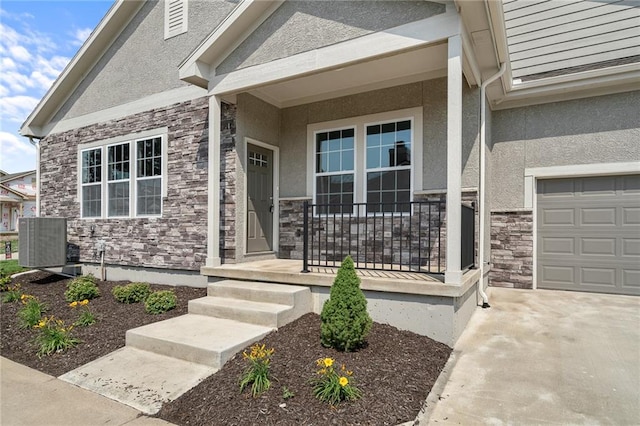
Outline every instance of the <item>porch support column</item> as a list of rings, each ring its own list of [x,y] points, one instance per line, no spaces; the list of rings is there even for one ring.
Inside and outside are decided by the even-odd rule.
[[[461,187],[462,161],[462,89],[463,85],[462,62],[462,42],[460,34],[448,38],[447,124],[447,182],[446,205],[446,260],[445,283],[456,284],[462,284],[461,255]]]
[[[213,267],[221,265],[220,251],[219,245],[220,239],[220,174],[221,112],[221,101],[219,97],[212,95],[209,99],[209,124],[208,147],[208,210],[207,217],[208,221],[207,246],[207,254],[206,267]]]

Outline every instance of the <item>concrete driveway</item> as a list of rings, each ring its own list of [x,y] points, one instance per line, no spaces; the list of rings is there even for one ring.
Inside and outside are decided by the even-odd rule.
[[[640,297],[543,290],[522,290],[490,288],[491,309],[477,311],[454,349],[456,361],[443,388],[434,391],[439,398],[435,404],[427,403],[427,410],[419,424],[505,425],[582,424],[640,425]]]

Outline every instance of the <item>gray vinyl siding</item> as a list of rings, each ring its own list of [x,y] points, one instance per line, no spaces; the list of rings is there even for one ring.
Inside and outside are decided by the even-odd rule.
[[[505,19],[512,72],[513,77],[525,79],[529,76],[557,71],[575,67],[582,67],[603,62],[638,56],[635,61],[640,61],[640,37],[638,37],[638,24],[640,20],[640,9],[637,2],[615,1],[551,0],[552,1],[533,0],[529,1],[504,1]]]
[[[436,15],[445,12],[445,5],[421,1],[286,1],[269,17],[233,52],[216,68],[217,75],[283,58],[299,53],[334,44],[365,35]]]
[[[178,66],[191,51],[225,18],[236,5],[236,1],[212,0],[210,1],[190,1],[188,11],[188,32],[164,40],[164,2],[151,1],[145,3],[136,15],[87,75],[53,118],[53,122],[80,116],[141,99],[147,96],[189,85],[178,78]]]
[[[492,210],[518,209],[524,207],[524,172],[526,168],[586,164],[640,161],[640,123],[638,119],[638,106],[640,102],[640,91],[624,93],[499,111],[493,111],[492,148],[491,152],[492,170],[489,183]]]

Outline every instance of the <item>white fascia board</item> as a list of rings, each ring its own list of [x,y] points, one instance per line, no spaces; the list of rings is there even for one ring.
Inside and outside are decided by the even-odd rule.
[[[250,29],[254,29],[282,4],[285,0],[242,0],[232,11],[186,59],[179,66],[179,74],[181,79],[187,81],[194,80],[198,81],[202,79],[209,81],[209,70],[214,71],[216,66],[220,62],[247,37]],[[198,75],[197,72],[203,68],[195,64],[199,63],[210,65],[206,75]]]
[[[152,95],[124,104],[76,117],[56,122],[49,123],[43,128],[39,130],[44,134],[54,134],[112,120],[123,118],[135,114],[166,106],[207,96],[207,90],[196,86],[185,86],[164,92]]]
[[[386,55],[435,43],[460,33],[460,27],[459,16],[454,13],[447,13],[421,20],[333,45],[298,54],[285,58],[231,72],[226,74],[213,77],[209,84],[210,94],[219,95],[248,90],[259,86],[332,69]]]
[[[618,93],[629,91],[640,90],[640,63],[634,63],[620,66],[587,71],[579,73],[548,78],[516,85],[501,99],[492,100],[492,109],[497,110],[554,102]]]
[[[117,0],[86,41],[55,81],[51,87],[22,125],[19,133],[24,136],[41,137],[46,136],[42,132],[38,132],[59,109],[82,81],[84,76],[89,72],[101,57],[104,51],[109,48],[115,39],[137,13],[144,3],[143,1]]]

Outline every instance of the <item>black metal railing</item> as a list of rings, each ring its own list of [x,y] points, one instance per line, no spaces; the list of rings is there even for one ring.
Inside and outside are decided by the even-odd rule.
[[[470,206],[462,204],[461,219],[461,268],[464,270],[475,266],[475,202]]]
[[[348,254],[353,258],[356,268],[395,271],[418,272],[437,274],[445,273],[445,237],[443,232],[446,202],[443,200],[391,203],[315,204],[304,201],[303,236],[303,272],[309,272],[309,266],[330,267],[337,267]]]

